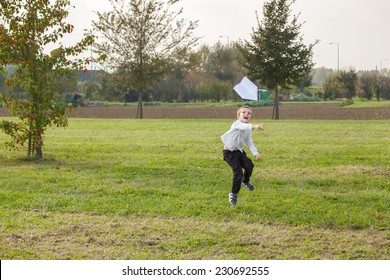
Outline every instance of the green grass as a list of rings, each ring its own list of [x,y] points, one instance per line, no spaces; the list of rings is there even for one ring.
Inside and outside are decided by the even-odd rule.
[[[0,229],[0,259],[389,259],[390,226],[390,163],[390,125],[387,121],[265,121],[265,133],[252,133],[263,160],[256,163],[252,181],[256,188],[254,192],[241,189],[237,207],[229,207],[227,199],[231,181],[231,171],[222,159],[220,136],[230,127],[232,120],[118,120],[72,119],[67,129],[48,129],[45,140],[44,160],[24,160],[25,151],[11,152],[0,146]],[[5,134],[0,134],[0,142],[6,139]]]
[[[353,108],[372,108],[389,107],[390,105],[390,101],[388,100],[381,100],[380,102],[373,100],[371,101],[355,101],[355,103],[351,105],[347,106]]]

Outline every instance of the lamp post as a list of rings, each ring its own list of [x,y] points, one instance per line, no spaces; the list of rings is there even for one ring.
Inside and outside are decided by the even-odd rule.
[[[220,38],[225,37],[227,38],[227,46],[230,47],[230,43],[229,36],[227,35],[223,35],[219,36]]]
[[[339,72],[339,42],[331,42],[330,45],[336,44],[337,46],[337,69]]]
[[[381,59],[380,62],[380,71],[382,71],[382,62],[384,61],[388,61],[388,59]]]

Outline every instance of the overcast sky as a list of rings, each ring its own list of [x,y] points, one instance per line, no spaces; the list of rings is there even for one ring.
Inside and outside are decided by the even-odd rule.
[[[351,67],[357,70],[369,70],[382,68],[390,68],[390,37],[388,30],[390,23],[390,0],[296,0],[292,7],[294,16],[300,12],[299,21],[304,24],[300,30],[306,44],[312,43],[317,39],[321,41],[314,47],[314,57],[315,67],[323,66],[328,68],[337,69],[338,64],[337,55],[339,45],[339,69],[347,69]],[[226,43],[241,39],[250,39],[252,28],[257,27],[256,14],[257,10],[261,21],[264,0],[181,0],[178,5],[184,8],[183,17],[189,20],[199,20],[199,24],[195,34],[202,38],[200,43],[205,43],[211,46],[218,42]],[[70,0],[76,8],[70,10],[69,22],[75,25],[76,31],[74,36],[81,36],[82,30],[91,26],[91,21],[97,19],[95,11],[109,10],[111,6],[108,0]]]

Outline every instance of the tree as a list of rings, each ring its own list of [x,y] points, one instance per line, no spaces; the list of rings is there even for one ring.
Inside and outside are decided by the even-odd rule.
[[[311,71],[307,73],[297,82],[300,82],[296,85],[300,90],[300,92],[303,92],[306,87],[310,87],[312,85],[312,81],[313,75],[312,71]]]
[[[382,69],[381,74],[382,78],[381,79],[383,87],[381,93],[380,98],[382,98],[388,100],[390,99],[390,70],[388,69]]]
[[[351,68],[349,71],[343,70],[338,72],[337,77],[339,81],[343,86],[345,94],[343,95],[348,99],[352,99],[356,94],[357,78],[357,74],[354,69]]]
[[[333,100],[337,98],[341,98],[342,94],[342,89],[343,87],[336,75],[337,74],[334,74],[327,76],[323,84],[324,94],[324,99],[327,100]]]
[[[227,98],[227,94],[232,91],[233,86],[230,81],[226,81],[213,77],[207,78],[209,79],[204,80],[199,89],[198,88],[199,99],[203,101],[204,100],[209,100],[217,102],[228,99]]]
[[[236,48],[230,46],[226,47],[220,43],[216,43],[212,48],[206,58],[204,62],[204,66],[207,77],[213,76],[218,79],[224,81],[229,81],[232,83],[236,83],[242,79],[243,70],[241,66],[238,62],[241,54]]]
[[[246,40],[239,47],[244,57],[242,64],[248,72],[248,76],[254,80],[259,80],[270,89],[274,89],[275,94],[274,101],[273,119],[279,119],[279,88],[288,89],[291,85],[298,84],[307,73],[309,73],[313,66],[312,57],[312,50],[316,42],[307,46],[303,43],[303,39],[299,32],[302,24],[298,23],[298,16],[293,16],[290,22],[291,6],[296,0],[271,0],[264,3],[263,12],[264,17],[261,23],[257,14],[258,28],[254,29],[251,38],[251,42]]]
[[[384,87],[384,82],[385,80],[383,75],[381,75],[381,73],[376,72],[375,74],[374,72],[373,78],[371,82],[371,92],[378,102],[380,101],[381,94]]]
[[[0,122],[1,129],[13,139],[8,144],[13,147],[24,144],[28,142],[27,156],[42,157],[43,135],[48,126],[67,126],[67,120],[66,112],[67,103],[63,95],[61,97],[61,79],[69,74],[72,69],[81,68],[85,61],[81,59],[70,61],[69,57],[76,57],[93,43],[93,36],[86,34],[82,40],[73,47],[64,47],[59,41],[64,35],[73,31],[74,26],[64,20],[69,15],[70,1],[66,0],[2,0],[0,12],[0,65],[16,65],[16,71],[12,77],[7,75],[6,85],[10,88],[20,85],[26,92],[25,99],[9,99],[7,105],[11,114],[18,117],[21,122],[8,121],[4,120]],[[44,53],[55,45],[54,49],[49,54]]]
[[[372,89],[371,91],[371,86],[374,80],[375,73],[371,72],[365,72],[361,74],[359,81],[359,87],[362,93],[361,97],[371,100],[373,96]]]
[[[313,69],[313,75],[312,84],[317,86],[319,85],[321,86],[327,77],[333,74],[334,70],[323,67],[320,67],[320,68]]]
[[[137,117],[143,118],[142,102],[144,93],[157,80],[163,77],[171,71],[171,60],[179,49],[189,49],[197,43],[198,39],[192,36],[193,30],[197,27],[197,22],[187,22],[179,17],[182,13],[183,9],[175,10],[173,6],[181,0],[109,0],[114,10],[108,12],[97,12],[98,20],[93,25],[102,38],[102,42],[96,44],[96,49],[99,54],[106,56],[106,62],[111,68],[115,68],[118,76],[122,76],[121,82],[130,90],[139,92]]]

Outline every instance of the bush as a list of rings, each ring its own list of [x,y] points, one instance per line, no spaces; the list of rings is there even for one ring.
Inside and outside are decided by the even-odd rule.
[[[348,106],[354,104],[354,101],[351,99],[347,99],[349,100],[345,100],[340,103],[340,106],[343,107]]]
[[[352,98],[353,101],[356,102],[354,101],[359,102],[368,102],[370,101],[366,98],[359,97],[356,97]]]
[[[240,104],[240,106],[243,105],[247,105],[251,107],[256,107],[271,106],[273,105],[273,101],[269,100],[259,100],[257,101],[248,101],[243,104]]]
[[[302,93],[300,93],[296,95],[291,95],[290,100],[290,101],[299,102],[311,102],[322,101],[323,99],[316,97],[309,96]]]

